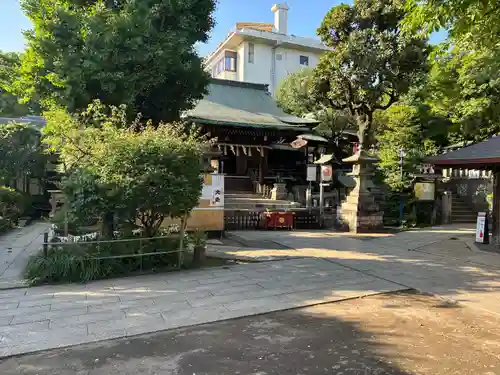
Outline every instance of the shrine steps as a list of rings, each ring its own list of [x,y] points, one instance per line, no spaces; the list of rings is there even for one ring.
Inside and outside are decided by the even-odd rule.
[[[462,224],[469,223],[475,223],[477,219],[477,212],[470,207],[463,199],[456,195],[454,195],[452,199],[452,223]]]

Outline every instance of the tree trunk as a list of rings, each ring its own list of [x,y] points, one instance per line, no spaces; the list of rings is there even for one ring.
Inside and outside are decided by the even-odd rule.
[[[193,259],[193,264],[195,267],[199,267],[203,265],[206,259],[206,250],[205,246],[197,246],[194,248]]]
[[[114,213],[112,212],[108,212],[103,216],[102,223],[102,237],[106,239],[112,239],[114,234]]]
[[[188,214],[184,214],[181,218],[180,233],[180,238],[178,256],[178,268],[180,269],[184,264],[184,239],[186,226],[187,222]]]

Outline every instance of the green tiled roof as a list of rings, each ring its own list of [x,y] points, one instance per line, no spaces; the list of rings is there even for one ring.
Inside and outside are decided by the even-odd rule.
[[[16,118],[6,117],[0,117],[0,124],[7,124],[11,122],[15,122],[19,123],[30,124],[39,130],[40,130],[45,126],[46,122],[42,117],[38,116],[27,116],[23,117]]]
[[[287,114],[281,110],[269,92],[266,85],[213,79],[208,89],[208,93],[192,110],[185,112],[185,117],[199,123],[210,124],[217,124],[228,126],[253,127],[279,129],[289,129],[306,131],[319,123],[314,120],[301,118]]]

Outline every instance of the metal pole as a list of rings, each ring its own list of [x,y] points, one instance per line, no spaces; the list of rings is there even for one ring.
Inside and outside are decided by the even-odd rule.
[[[324,185],[321,181],[320,186],[320,215],[321,219],[323,217],[324,209]]]
[[[48,232],[44,232],[43,237],[43,256],[46,258],[48,255],[48,246],[49,236]]]
[[[312,208],[312,183],[313,182],[309,181],[309,185],[307,190],[306,193],[306,206],[309,210],[309,214],[311,212]]]
[[[400,196],[399,217],[401,227],[403,225],[404,215],[404,200],[403,193],[401,190]],[[400,159],[400,171],[401,183],[403,183],[404,174],[404,170],[403,168],[404,162],[405,150],[401,148],[399,153]]]

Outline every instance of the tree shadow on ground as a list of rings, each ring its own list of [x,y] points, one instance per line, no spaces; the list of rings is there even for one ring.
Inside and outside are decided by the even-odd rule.
[[[471,251],[463,241],[449,240],[450,237],[459,237],[467,234],[472,238],[471,231],[460,228],[431,228],[427,230],[408,231],[391,237],[377,237],[368,241],[342,235],[335,232],[321,231],[305,231],[270,233],[264,232],[257,234],[262,241],[271,238],[278,243],[294,248],[290,250],[254,250],[242,249],[232,253],[235,257],[241,254],[247,257],[255,256],[263,258],[267,255],[276,259],[295,258],[319,258],[376,277],[392,281],[408,287],[454,299],[463,302],[483,301],[491,296],[490,307],[500,314],[500,301],[493,307],[493,296],[497,302],[500,291],[500,254],[494,254]]]
[[[85,345],[7,359],[0,363],[0,373],[7,375],[75,375],[153,375],[233,375],[302,374],[313,375],[326,374],[393,375],[463,373],[484,373],[486,367],[493,373],[500,369],[500,358],[490,355],[491,344],[500,338],[498,323],[471,316],[461,310],[437,310],[433,306],[436,302],[434,297],[398,293],[243,318],[105,342]],[[402,308],[384,309],[385,305],[413,306],[412,312]],[[484,326],[479,330],[469,328],[478,324]]]

